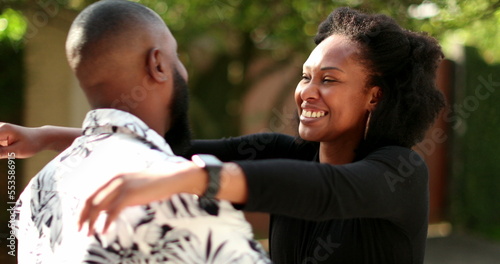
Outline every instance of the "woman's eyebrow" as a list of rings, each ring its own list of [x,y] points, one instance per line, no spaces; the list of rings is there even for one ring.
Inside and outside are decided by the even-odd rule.
[[[339,68],[332,66],[326,66],[319,69],[323,71],[328,70],[336,70],[344,73],[344,71]]]
[[[333,66],[326,66],[319,69],[322,71],[331,70],[335,70],[339,71],[343,73],[346,73],[343,70],[337,67]],[[309,66],[305,66],[307,65],[303,66],[304,68],[305,69],[309,69],[313,67]]]

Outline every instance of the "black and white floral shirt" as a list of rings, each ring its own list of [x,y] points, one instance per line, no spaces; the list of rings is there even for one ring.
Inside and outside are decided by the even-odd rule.
[[[169,200],[144,205],[126,208],[105,234],[100,233],[104,220],[102,215],[98,218],[96,235],[87,237],[85,228],[79,233],[77,229],[77,221],[84,202],[97,188],[119,173],[152,170],[167,171],[170,163],[184,161],[183,158],[175,156],[163,138],[136,117],[128,113],[112,109],[98,109],[88,113],[83,125],[84,131],[83,135],[75,140],[71,146],[53,160],[34,177],[21,195],[17,203],[17,216],[16,231],[19,243],[18,260],[20,264],[104,263],[108,264],[119,263],[141,264],[168,263],[271,263],[259,245],[254,241],[251,228],[240,211],[235,210],[228,201],[215,201],[211,210],[201,209],[198,204],[198,197],[194,195],[182,194],[174,196]]]

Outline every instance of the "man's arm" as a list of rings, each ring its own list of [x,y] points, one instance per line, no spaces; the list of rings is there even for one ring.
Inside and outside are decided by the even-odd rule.
[[[45,126],[34,128],[19,126],[7,123],[0,123],[0,159],[4,159],[7,158],[9,153],[15,153],[17,158],[28,158],[44,150],[51,150],[60,152],[67,148],[73,141],[76,138],[82,134],[82,130],[79,128],[72,128],[52,126]]]

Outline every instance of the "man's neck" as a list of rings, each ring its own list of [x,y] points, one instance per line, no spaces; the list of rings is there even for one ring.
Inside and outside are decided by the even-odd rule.
[[[168,131],[167,122],[170,122],[170,119],[166,117],[166,114],[162,114],[160,110],[156,111],[149,111],[140,107],[136,107],[132,109],[125,107],[124,108],[118,107],[108,107],[104,106],[98,108],[104,108],[115,109],[126,112],[133,115],[138,118],[142,121],[151,129],[163,137],[166,133]],[[98,109],[97,107],[92,109]]]
[[[151,111],[144,111],[146,110],[141,111],[138,109],[140,111],[136,111],[136,108],[129,112],[134,115],[140,119],[150,128],[159,134],[163,136],[168,130],[167,122],[169,122],[169,118],[164,114],[161,114],[159,108],[158,110],[153,112]]]

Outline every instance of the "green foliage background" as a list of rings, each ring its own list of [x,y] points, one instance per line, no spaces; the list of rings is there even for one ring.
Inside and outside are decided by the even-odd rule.
[[[150,7],[162,16],[179,42],[180,55],[190,73],[190,83],[192,98],[191,116],[194,130],[198,138],[209,138],[238,135],[241,100],[250,87],[272,73],[281,66],[290,64],[294,59],[303,60],[313,47],[312,37],[315,33],[318,24],[335,8],[341,6],[348,6],[371,12],[384,13],[396,19],[403,27],[418,31],[426,31],[440,40],[445,46],[445,50],[450,50],[448,43],[456,41],[477,46],[482,56],[490,63],[500,60],[500,46],[495,44],[500,42],[500,34],[497,29],[500,22],[500,0],[441,0],[433,1],[439,10],[438,15],[425,19],[416,19],[408,16],[408,8],[423,3],[415,0],[341,0],[335,1],[313,0],[257,0],[253,1],[235,0],[133,0]],[[52,8],[68,9],[77,12],[96,0],[0,0],[1,4],[0,10],[8,8],[19,10],[33,9],[42,11]],[[259,58],[272,58],[273,64],[253,76],[248,75],[249,66]],[[284,81],[283,85],[293,89],[300,76],[297,73],[297,79]],[[12,24],[13,29],[21,27]]]
[[[457,128],[455,135],[453,173],[451,205],[451,217],[457,226],[478,232],[491,238],[500,240],[500,204],[499,200],[500,182],[499,166],[500,134],[500,108],[498,103],[500,99],[500,64],[488,65],[481,56],[476,48],[468,47],[465,53],[466,66],[463,72],[462,82],[463,93],[457,94],[455,106],[461,108],[462,112],[456,114]],[[492,86],[486,88],[485,82]],[[488,88],[494,91],[489,93]]]

